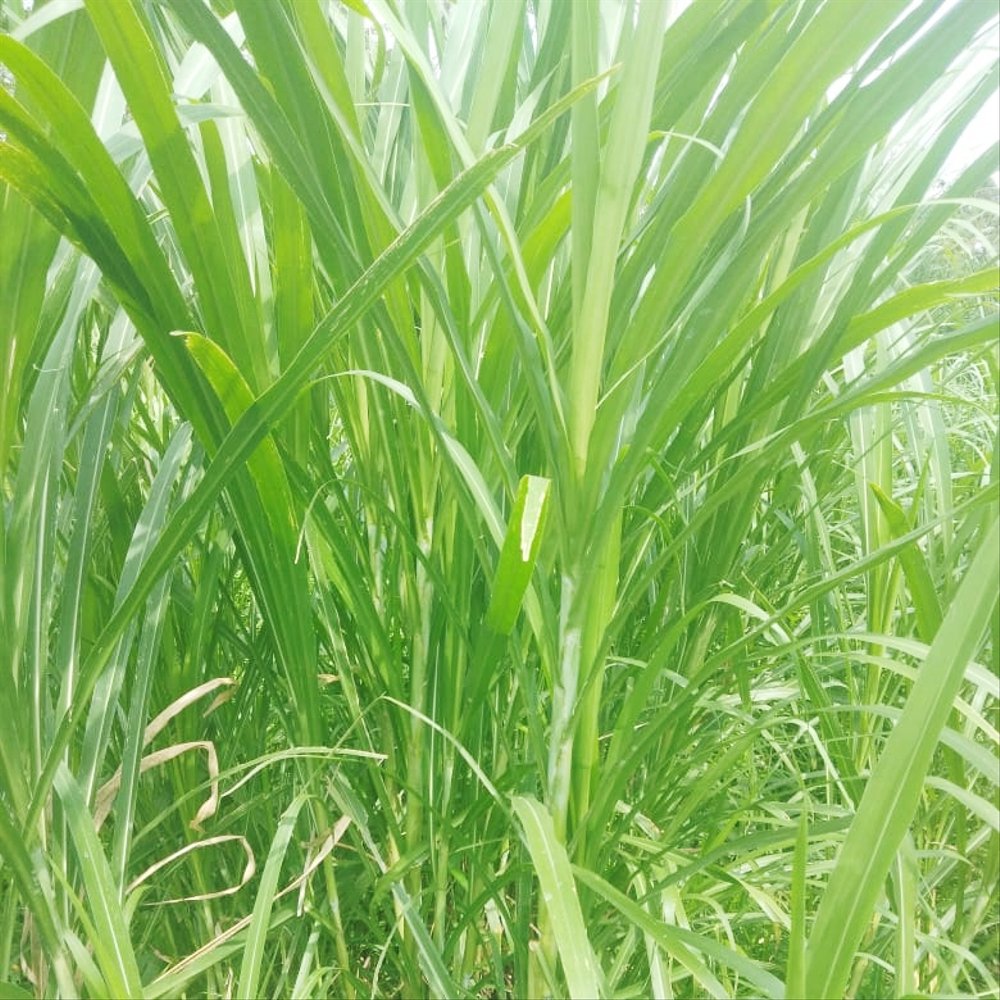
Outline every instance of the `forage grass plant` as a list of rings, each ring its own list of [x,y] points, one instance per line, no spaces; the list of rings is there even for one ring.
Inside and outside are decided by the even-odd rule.
[[[1000,990],[1000,716],[997,146],[953,171],[953,150],[998,89],[996,9],[988,0],[694,0],[0,0],[0,475],[0,996],[799,997],[993,996]]]

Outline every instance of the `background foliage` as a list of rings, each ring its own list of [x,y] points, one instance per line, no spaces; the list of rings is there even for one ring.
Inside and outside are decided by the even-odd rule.
[[[0,991],[7,996],[884,996],[997,994],[1000,875],[997,395],[997,148],[944,176],[954,145],[997,88],[995,5],[989,0],[856,3],[782,0],[267,0],[3,0],[0,107],[0,719]]]

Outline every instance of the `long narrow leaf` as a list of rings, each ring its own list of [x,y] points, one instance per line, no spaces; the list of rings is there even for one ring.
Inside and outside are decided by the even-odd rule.
[[[863,796],[822,899],[807,950],[806,986],[808,995],[823,998],[842,997],[853,958],[896,853],[915,812],[924,777],[967,666],[996,607],[1000,582],[1000,519],[995,519],[984,537],[921,668],[902,715],[891,734]]]
[[[601,973],[591,946],[584,921],[569,859],[563,846],[556,837],[551,817],[543,805],[531,797],[517,795],[511,803],[522,825],[527,845],[542,892],[542,900],[549,913],[571,997],[575,1000],[586,1000],[604,995]]]

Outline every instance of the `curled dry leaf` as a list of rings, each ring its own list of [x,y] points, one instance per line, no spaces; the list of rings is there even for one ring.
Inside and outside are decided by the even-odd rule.
[[[235,894],[252,878],[256,870],[255,856],[247,839],[241,835],[228,834],[206,838],[187,845],[150,866],[127,886],[126,893],[131,893],[161,869],[194,851],[224,843],[235,841],[239,842],[243,848],[246,856],[246,863],[241,877],[238,883],[221,890],[159,901],[152,904],[160,906],[213,899]]]
[[[200,829],[202,823],[216,812],[219,799],[218,778],[219,770],[216,750],[213,741],[192,741],[173,745],[143,756],[140,765],[140,774],[169,761],[190,750],[197,749],[205,749],[211,788],[209,798],[202,804],[190,825],[195,829]],[[121,783],[121,769],[119,768],[111,779],[99,789],[96,798],[94,813],[95,826],[100,829],[111,810],[113,802]]]

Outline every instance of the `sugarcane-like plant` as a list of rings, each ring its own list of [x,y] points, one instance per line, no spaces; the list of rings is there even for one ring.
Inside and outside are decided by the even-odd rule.
[[[13,996],[794,997],[990,995],[997,991],[1000,493],[996,468],[998,343],[996,146],[954,168],[956,146],[997,93],[997,10],[988,0],[694,0],[2,0],[0,132],[0,994]]]

